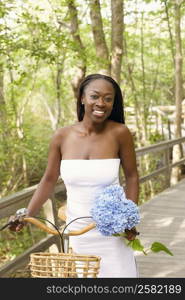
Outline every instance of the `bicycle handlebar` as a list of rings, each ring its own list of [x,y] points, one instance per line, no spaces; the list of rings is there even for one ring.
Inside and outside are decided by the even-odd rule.
[[[78,219],[85,218],[92,218],[89,216],[76,218],[66,225],[64,227],[61,233],[55,224],[54,224],[48,220],[42,218],[39,219],[43,220],[47,221],[52,224],[55,229],[56,227],[56,230],[53,229],[49,227],[42,222],[38,220],[39,218],[40,217],[33,217],[21,216],[16,219],[17,220],[10,221],[1,228],[0,227],[0,231],[11,225],[15,222],[17,221],[21,223],[22,222],[26,222],[31,223],[37,226],[37,227],[50,234],[56,235],[60,235],[61,240],[62,244],[62,251],[65,252],[64,249],[64,242],[63,237],[66,236],[74,236],[81,235],[87,232],[96,227],[96,225],[95,223],[91,223],[80,230],[72,231],[70,231],[64,234],[66,227],[76,220]],[[140,234],[139,233],[134,227],[133,229],[129,230],[136,235]]]
[[[35,225],[39,228],[46,232],[50,234],[57,235],[59,235],[59,232],[56,230],[52,229],[37,219],[32,217],[22,217],[21,216],[20,221],[23,221],[34,224]],[[69,231],[69,232],[64,234],[64,235],[69,236],[74,236],[83,234],[87,232],[96,227],[96,224],[94,223],[90,223],[90,224],[86,226],[80,230],[73,231]]]

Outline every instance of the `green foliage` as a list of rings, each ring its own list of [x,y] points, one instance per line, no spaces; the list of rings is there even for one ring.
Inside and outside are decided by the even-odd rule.
[[[13,259],[38,242],[38,241],[46,236],[46,233],[45,233],[38,229],[33,225],[29,225],[24,227],[21,231],[17,233],[9,231],[8,229],[4,229],[6,230],[0,232],[0,265],[8,261]],[[0,222],[0,227],[7,223],[9,219],[2,219]]]
[[[49,5],[47,0],[34,3],[30,1],[20,7],[16,1],[1,1],[0,9],[1,15],[1,27],[0,44],[3,55],[4,87],[4,94],[8,116],[8,128],[6,136],[2,141],[0,148],[0,162],[3,171],[1,175],[1,191],[5,188],[8,182],[15,178],[22,168],[23,152],[26,158],[28,182],[23,184],[10,183],[8,190],[15,190],[38,180],[41,176],[47,158],[48,142],[53,130],[49,114],[46,108],[45,103],[49,106],[51,112],[55,117],[57,110],[57,89],[56,84],[59,65],[63,70],[60,87],[62,116],[59,125],[64,126],[70,124],[76,119],[75,104],[71,83],[76,73],[76,67],[81,56],[86,63],[86,73],[97,72],[97,59],[94,44],[91,25],[89,21],[89,8],[87,4],[82,5],[80,1],[75,2],[78,9],[79,25],[79,33],[85,49],[79,49],[79,44],[73,39],[69,29],[71,20],[66,1],[60,2],[53,0]],[[151,106],[163,104],[173,104],[174,100],[173,65],[171,54],[171,44],[163,2],[154,11],[149,8],[156,1],[145,1],[139,0],[139,8],[144,2],[143,37],[144,41],[143,50],[145,85],[143,85],[143,74],[141,56],[141,29],[142,25],[141,10],[131,5],[129,1],[125,1],[125,24],[124,37],[126,48],[123,56],[122,75],[123,79],[121,83],[125,96],[125,106],[133,106],[137,98],[139,107],[145,107],[145,115]],[[104,30],[108,46],[111,53],[111,7],[106,1],[101,1],[101,8]],[[165,139],[156,130],[155,134],[149,130],[148,143],[154,143]],[[174,36],[173,7],[168,1],[168,6],[172,32]],[[21,121],[20,128],[24,137],[20,139],[17,135],[17,121]],[[128,70],[129,65],[134,83],[135,91],[131,82]],[[16,161],[15,165],[11,169],[12,161]],[[146,127],[150,123],[146,117]],[[184,12],[182,8],[182,17],[184,20]],[[0,130],[4,130],[1,125]]]
[[[173,253],[163,244],[159,242],[156,242],[152,243],[152,244],[149,248],[145,249],[144,250],[144,246],[142,245],[140,240],[138,239],[134,239],[136,240],[130,241],[129,240],[128,245],[135,251],[139,251],[143,252],[144,255],[146,255],[150,252],[152,252],[157,253],[162,251],[171,256],[173,256]]]
[[[157,253],[161,251],[163,251],[171,256],[173,256],[173,253],[163,244],[158,242],[154,242],[151,246],[151,251]]]
[[[136,240],[130,241],[129,240],[128,245],[135,251],[141,251],[145,254],[146,254],[144,250],[144,247],[141,243],[139,239],[134,239]]]
[[[86,65],[86,74],[97,72],[98,68],[96,53],[89,14],[89,4],[78,0],[74,2],[77,6],[78,12],[79,32],[84,48],[79,47],[79,42],[73,39],[70,26],[71,18],[69,14],[66,0],[59,1],[55,0],[31,1],[19,1],[1,0],[0,5],[0,49],[1,53],[0,64],[0,87],[3,97],[5,105],[5,110],[0,106],[0,192],[1,197],[30,185],[38,183],[46,167],[49,142],[55,128],[54,121],[57,117],[59,105],[61,109],[61,117],[57,126],[67,126],[76,120],[76,104],[71,83],[76,78],[78,68],[83,60]],[[167,139],[157,130],[150,131],[150,117],[148,113],[151,107],[157,105],[168,105],[175,104],[174,95],[174,69],[172,53],[174,49],[175,33],[173,5],[172,1],[166,1],[167,5],[172,36],[171,42],[165,9],[164,1],[147,0],[131,1],[125,0],[124,5],[124,44],[121,74],[121,86],[125,96],[125,105],[134,107],[137,101],[138,106],[143,112],[137,112],[139,117],[145,117],[148,136],[147,144],[152,144]],[[166,185],[165,175],[159,175],[157,180],[141,184],[140,198],[142,203],[150,198],[152,188],[154,194],[162,190]],[[110,2],[102,0],[101,5],[105,37],[111,57],[111,9]],[[148,156],[148,170],[144,161],[139,164],[139,171],[142,176],[154,170],[163,163],[163,158],[156,156],[155,158]],[[182,25],[185,19],[185,7],[181,6]],[[185,39],[182,39],[182,47],[184,52],[185,44]],[[151,9],[151,5],[158,3],[155,10]],[[136,144],[141,141],[136,135]],[[182,27],[182,37],[185,31]],[[138,127],[135,132],[138,136]],[[144,17],[142,22],[142,12]],[[168,122],[164,118],[164,123]],[[57,98],[60,93],[60,99]]]
[[[149,139],[149,143],[152,144],[159,143],[157,142],[163,141],[164,137],[163,138],[162,134],[157,131],[154,133],[150,133]]]
[[[150,252],[152,252],[157,253],[162,251],[166,253],[171,256],[173,256],[173,253],[163,244],[159,242],[153,242],[149,248],[145,249],[145,248],[140,239],[136,238],[133,240],[126,240],[128,246],[129,246],[135,251],[143,252],[144,255],[146,255]],[[126,235],[126,233],[124,232],[122,233],[117,233],[112,235],[115,236],[120,236],[125,237]]]

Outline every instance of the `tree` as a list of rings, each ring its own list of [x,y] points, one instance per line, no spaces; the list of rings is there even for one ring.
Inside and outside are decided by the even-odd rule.
[[[175,108],[176,106],[175,115],[175,138],[180,138],[181,136],[182,113],[183,88],[182,72],[183,64],[182,52],[181,31],[181,6],[185,1],[182,1],[176,0],[174,4],[175,27]],[[179,167],[174,167],[172,170],[171,179],[171,183],[172,185],[177,183],[180,177],[180,171]],[[181,150],[178,144],[173,147],[173,162],[175,162],[181,158]]]
[[[111,75],[118,83],[119,85],[120,81],[122,64],[123,49],[123,46],[124,22],[123,20],[124,18],[123,10],[124,2],[123,0],[111,0],[111,51]]]
[[[98,72],[110,75],[111,70],[109,52],[107,44],[103,27],[103,23],[102,19],[100,3],[99,0],[89,0],[90,8],[90,13],[92,30],[96,52],[98,67]]]
[[[69,13],[70,25],[70,31],[72,35],[75,45],[75,52],[77,53],[78,59],[77,57],[77,62],[76,71],[74,77],[71,82],[75,98],[76,99],[78,95],[78,88],[80,83],[85,76],[86,70],[86,63],[85,48],[82,41],[79,31],[78,17],[78,13],[77,9],[75,5],[75,1],[73,0],[67,0],[68,9]]]

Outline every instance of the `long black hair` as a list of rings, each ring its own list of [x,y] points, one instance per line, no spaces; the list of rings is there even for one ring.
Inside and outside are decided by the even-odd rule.
[[[77,105],[77,113],[78,121],[82,121],[84,116],[85,111],[84,110],[84,105],[82,105],[81,100],[82,97],[84,92],[85,87],[93,80],[102,79],[106,80],[111,83],[114,89],[115,93],[115,95],[113,107],[110,115],[108,119],[121,123],[125,124],[124,111],[123,96],[120,88],[116,81],[110,77],[106,75],[100,74],[91,74],[87,76],[86,76],[82,82],[81,82],[78,90]]]

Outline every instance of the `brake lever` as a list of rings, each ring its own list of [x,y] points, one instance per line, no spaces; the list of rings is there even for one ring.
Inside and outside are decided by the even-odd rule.
[[[4,230],[4,229],[10,225],[14,225],[12,224],[16,222],[15,221],[11,221],[9,222],[2,227],[1,226],[0,231]]]
[[[6,228],[11,225],[15,225],[17,222],[17,224],[21,222],[22,221],[22,217],[18,217],[14,220],[12,220],[7,223],[2,227],[1,226],[0,231],[4,230]]]

